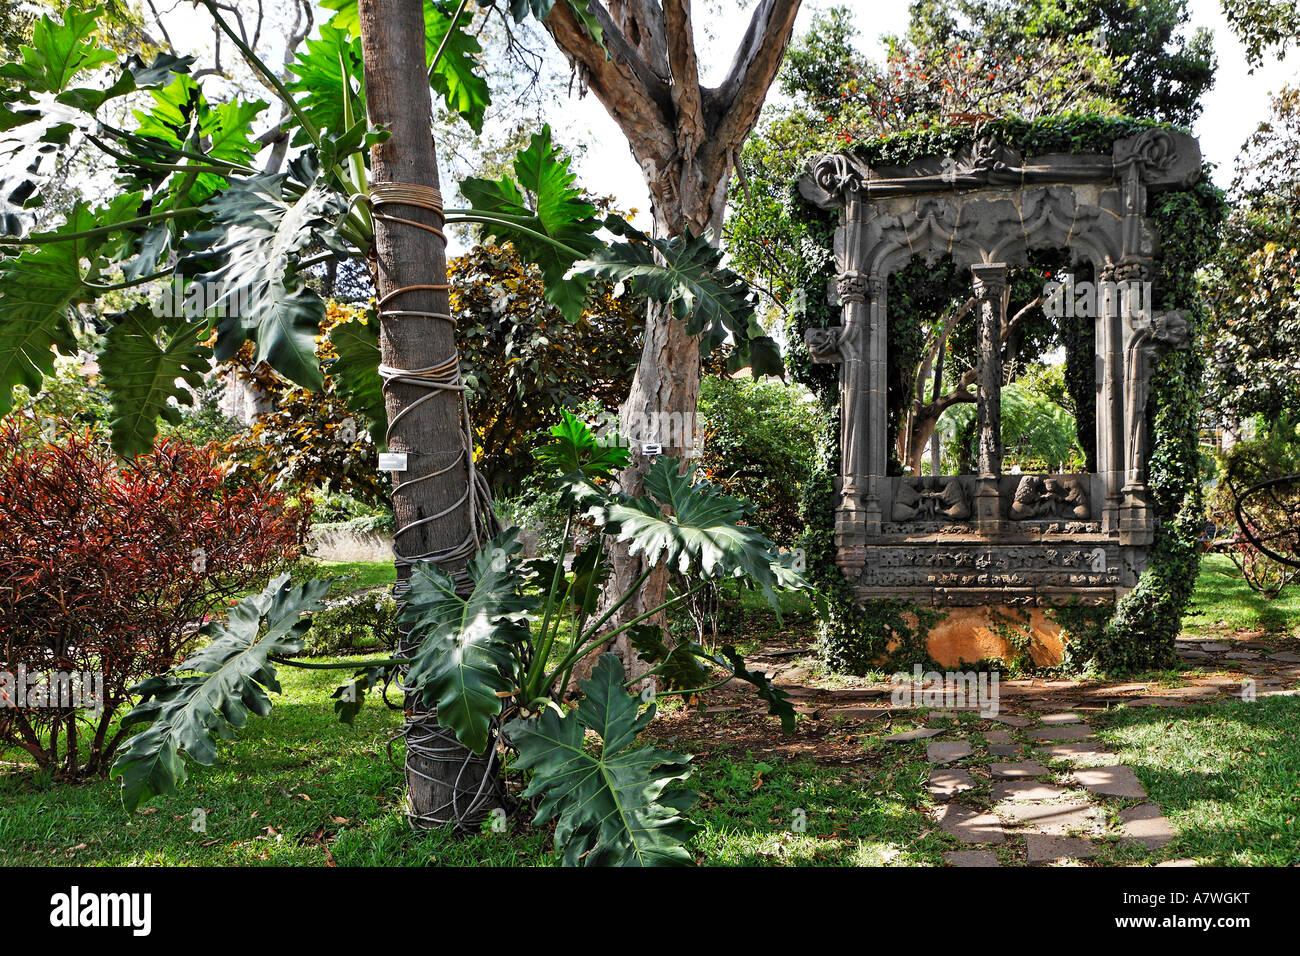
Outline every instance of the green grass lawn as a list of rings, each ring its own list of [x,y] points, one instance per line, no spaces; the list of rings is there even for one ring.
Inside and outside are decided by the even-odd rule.
[[[1210,554],[1203,556],[1192,604],[1183,622],[1183,632],[1196,636],[1215,636],[1236,631],[1266,631],[1278,635],[1300,636],[1300,586],[1290,586],[1277,598],[1270,599],[1251,591],[1230,559],[1226,555]]]
[[[1172,712],[1154,708],[1135,709],[1123,708],[1098,716],[1093,722],[1102,738],[1112,745],[1121,762],[1132,767],[1152,799],[1162,807],[1178,835],[1162,852],[1166,858],[1190,857],[1205,865],[1231,866],[1300,865],[1300,698],[1272,697],[1250,702],[1204,704]]]
[[[214,768],[194,767],[179,794],[156,800],[130,818],[120,809],[116,784],[103,780],[68,786],[13,762],[0,767],[0,862],[13,865],[437,865],[541,865],[551,862],[550,831],[518,823],[507,833],[454,838],[444,833],[412,833],[403,817],[402,743],[388,744],[401,730],[401,715],[371,698],[351,728],[335,720],[329,694],[349,673],[280,668],[284,690],[269,718],[255,720],[234,740],[220,744],[222,763]],[[691,816],[702,826],[691,847],[706,865],[939,865],[944,850],[960,848],[927,817],[925,742],[882,746],[878,730],[843,731],[851,761],[833,764],[754,753],[730,741],[725,718],[690,718],[679,723],[684,737],[662,742],[698,754],[693,782],[701,797]],[[1097,863],[1123,863],[1189,857],[1215,865],[1278,865],[1300,863],[1300,699],[1282,697],[1173,710],[1122,708],[1089,718],[1125,764],[1131,765],[1179,833],[1174,843],[1153,854],[1108,844]],[[1273,603],[1258,599],[1238,580],[1215,573],[1230,562],[1212,555],[1202,569],[1188,630],[1207,634],[1246,629],[1296,629],[1300,614],[1295,594]],[[783,630],[774,613],[744,594],[744,616],[727,624],[741,647]],[[392,581],[390,564],[332,565],[347,576],[346,591]],[[806,628],[808,608],[790,605],[783,627]],[[890,733],[922,723],[919,714],[889,726]],[[204,810],[205,828],[195,830],[196,810]],[[710,742],[700,749],[689,739],[697,733]],[[770,746],[783,740],[773,723]]]

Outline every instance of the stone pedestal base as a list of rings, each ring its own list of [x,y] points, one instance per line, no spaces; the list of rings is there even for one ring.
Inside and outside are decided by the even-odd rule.
[[[1144,486],[1125,486],[1124,491],[1124,501],[1120,510],[1118,531],[1121,543],[1126,546],[1148,546],[1153,542],[1155,524],[1150,506],[1148,489]]]
[[[979,532],[986,535],[995,534],[1003,530],[1004,524],[1001,508],[1001,497],[999,492],[997,478],[981,478],[976,481],[975,500],[975,522]]]
[[[958,668],[983,660],[1009,661],[1025,653],[1039,666],[1052,666],[1062,662],[1064,642],[1060,625],[1050,617],[1046,609],[1036,608],[1014,609],[995,605],[949,608],[945,617],[930,629],[927,638],[927,648],[931,656],[943,667]],[[1017,648],[1011,637],[1024,646],[1024,651]]]

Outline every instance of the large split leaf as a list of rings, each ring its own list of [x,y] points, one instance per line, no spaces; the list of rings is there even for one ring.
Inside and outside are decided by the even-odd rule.
[[[627,283],[648,298],[668,305],[676,319],[685,321],[688,333],[700,336],[700,349],[705,355],[729,341],[734,346],[727,363],[732,372],[749,366],[756,375],[784,375],[784,369],[779,348],[757,322],[754,293],[742,277],[720,264],[724,252],[710,242],[708,235],[693,235],[689,229],[679,236],[665,239],[650,237],[614,216],[606,224],[631,240],[602,247],[588,260],[576,266],[578,274]]]
[[[317,389],[323,384],[314,344],[326,311],[320,296],[306,286],[299,268],[300,259],[315,244],[338,249],[337,227],[346,210],[346,198],[319,172],[313,152],[306,152],[293,162],[288,173],[256,176],[236,180],[205,207],[214,221],[211,229],[189,237],[197,250],[189,257],[194,268],[211,267],[197,279],[208,289],[206,300],[218,314],[217,359],[231,358],[247,338],[256,342],[255,361],[265,361],[284,376],[309,389]],[[297,200],[287,199],[284,188],[289,177],[305,190]]]
[[[670,647],[664,638],[663,630],[657,625],[637,625],[629,630],[631,643],[639,658],[651,665],[655,674],[666,682],[668,691],[693,690],[717,683],[711,672],[712,665],[721,668],[730,678],[752,684],[759,698],[769,705],[768,713],[781,719],[783,733],[793,733],[796,715],[788,693],[776,687],[765,671],[749,671],[743,656],[731,645],[724,645],[718,653],[711,652],[696,641],[678,640]]]
[[[694,794],[677,786],[689,775],[689,757],[671,751],[635,746],[637,735],[650,723],[656,710],[653,704],[638,716],[638,699],[625,691],[623,665],[614,654],[601,656],[590,679],[580,683],[584,696],[577,708],[562,715],[549,707],[536,718],[510,720],[503,731],[520,754],[516,766],[533,773],[524,797],[540,797],[535,824],[556,819],[555,842],[566,865],[684,865],[692,861],[684,845],[694,827],[683,815],[694,800]],[[593,731],[601,738],[598,746],[587,745],[584,732]]]
[[[70,309],[90,299],[91,295],[84,283],[80,263],[83,257],[92,257],[103,239],[77,239],[48,243],[29,248],[17,257],[0,263],[0,415],[7,414],[11,407],[13,386],[20,383],[35,391],[40,389],[43,376],[51,373],[54,359],[52,348],[57,346],[70,353],[74,349],[73,332],[68,320]],[[68,235],[83,232],[99,225],[96,214],[79,202],[72,209],[65,224],[56,232]]]
[[[307,40],[288,70],[296,77],[287,84],[297,103],[324,137],[333,138],[344,134],[365,112],[362,54],[360,39],[332,22],[321,25],[319,38]],[[294,141],[296,145],[305,145],[306,134],[300,131]],[[351,109],[344,108],[349,100]]]
[[[606,508],[607,531],[630,544],[630,554],[643,553],[651,566],[662,561],[684,574],[698,574],[706,577],[745,576],[758,586],[774,605],[777,580],[772,567],[774,557],[772,545],[757,529],[739,523],[751,509],[744,501],[722,494],[710,483],[679,473],[679,460],[668,455],[655,460],[643,478],[646,495],[634,499],[623,495]]]
[[[180,405],[193,403],[193,389],[199,388],[210,365],[211,351],[200,339],[207,325],[176,320],[165,322],[147,306],[139,305],[117,318],[109,331],[101,363],[104,383],[110,394],[114,415],[111,426],[113,448],[120,454],[128,456],[146,451],[153,445],[159,417],[176,425],[180,420]]]
[[[618,471],[626,467],[630,459],[630,453],[626,447],[597,436],[586,423],[565,409],[561,409],[561,421],[548,430],[554,440],[537,450],[536,457],[544,467],[559,475],[558,483],[561,490],[582,500],[591,497],[601,497],[594,485],[613,480]]]
[[[400,621],[410,628],[410,636],[420,642],[407,675],[407,684],[421,693],[426,704],[436,707],[438,723],[456,733],[458,739],[476,753],[484,753],[491,739],[490,723],[502,711],[503,695],[513,690],[518,653],[529,637],[527,613],[535,603],[522,595],[524,576],[518,557],[517,529],[511,528],[478,553],[465,568],[473,588],[467,598],[457,594],[454,580],[431,564],[420,564],[413,575]]]
[[[343,395],[351,411],[365,418],[370,424],[371,434],[377,448],[384,448],[387,422],[382,380],[379,375],[380,353],[377,318],[364,322],[353,319],[330,328],[329,339],[337,357],[329,366],[328,371],[339,393]]]
[[[271,656],[298,654],[311,619],[302,616],[317,609],[331,581],[310,581],[291,586],[286,572],[275,579],[259,594],[246,597],[231,610],[226,623],[210,622],[203,631],[212,641],[165,676],[151,678],[131,690],[141,695],[143,701],[122,720],[124,728],[145,722],[150,726],[133,737],[114,763],[109,776],[122,779],[122,800],[128,812],[154,796],[173,793],[187,777],[183,753],[205,767],[217,763],[217,737],[230,738],[235,730],[246,725],[250,713],[265,717],[272,707],[268,692],[281,692]]]
[[[503,217],[480,226],[484,236],[511,242],[522,258],[540,268],[547,298],[572,321],[580,315],[589,278],[583,276],[565,277],[575,262],[603,247],[595,234],[601,224],[582,190],[574,186],[576,177],[570,170],[570,159],[552,143],[548,125],[532,137],[527,148],[517,153],[513,165],[515,175],[493,180],[469,177],[461,182],[460,189],[475,211]]]
[[[422,0],[425,26],[426,61],[431,64],[440,47],[445,47],[430,77],[431,87],[441,95],[447,108],[463,117],[476,132],[481,132],[485,111],[490,102],[490,91],[478,58],[483,49],[469,29],[469,16],[463,14],[453,28],[454,15],[458,4],[452,0]],[[323,0],[322,6],[336,12],[327,25],[345,31],[351,36],[360,37],[360,27],[357,0]]]
[[[24,90],[32,92],[63,92],[76,74],[113,62],[115,55],[111,50],[101,47],[92,40],[97,27],[96,19],[100,8],[85,10],[65,9],[61,23],[44,14],[33,24],[31,44],[20,47],[21,60],[0,66],[0,78],[16,81]]]

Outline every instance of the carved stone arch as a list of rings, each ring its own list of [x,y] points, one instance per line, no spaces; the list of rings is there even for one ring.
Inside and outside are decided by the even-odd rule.
[[[1150,281],[1159,238],[1145,217],[1148,190],[1188,187],[1201,175],[1200,150],[1194,138],[1172,130],[1152,129],[1114,142],[1110,153],[1051,154],[1027,158],[986,137],[950,157],[925,157],[905,166],[873,168],[855,154],[832,154],[815,159],[798,185],[803,196],[821,208],[840,211],[834,249],[841,276],[828,293],[843,312],[842,326],[807,334],[813,359],[841,362],[841,459],[835,529],[839,564],[861,598],[894,597],[947,605],[1111,600],[1134,584],[1144,566],[1154,526],[1145,488],[1144,402],[1152,361],[1160,349],[1186,346],[1178,316],[1129,316],[1106,304],[1095,316],[1097,376],[1097,471],[1091,475],[1044,476],[1062,486],[1055,520],[1037,520],[1026,483],[1001,474],[1000,435],[989,434],[998,421],[997,369],[980,368],[981,473],[972,481],[945,478],[943,490],[926,493],[945,504],[935,512],[912,506],[925,497],[909,485],[896,522],[894,504],[901,479],[887,477],[888,277],[919,255],[931,264],[948,255],[960,267],[971,267],[980,342],[995,334],[1007,268],[1026,265],[1032,251],[1056,248],[1093,267],[1096,278]],[[917,514],[942,515],[944,520],[916,521]]]

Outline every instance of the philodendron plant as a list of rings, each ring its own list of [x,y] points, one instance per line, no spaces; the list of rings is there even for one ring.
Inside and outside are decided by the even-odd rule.
[[[627,449],[599,440],[586,424],[566,413],[537,457],[553,473],[568,515],[562,543],[553,557],[523,560],[516,527],[498,536],[469,562],[462,583],[430,564],[416,567],[400,618],[412,656],[338,665],[358,669],[354,679],[334,693],[340,718],[350,722],[369,688],[395,667],[406,667],[403,685],[437,709],[438,721],[476,754],[498,746],[514,753],[514,767],[530,775],[524,794],[537,808],[535,824],[555,820],[555,847],[568,865],[650,865],[691,862],[685,843],[694,829],[685,814],[695,797],[685,786],[690,757],[637,742],[656,713],[655,694],[635,693],[637,685],[688,698],[737,678],[752,685],[788,733],[796,716],[786,696],[728,645],[713,651],[693,642],[671,643],[655,620],[712,581],[732,577],[762,591],[774,605],[778,589],[805,586],[758,531],[742,523],[749,506],[680,471],[677,458],[656,458],[644,478],[645,495],[631,496],[617,490],[613,476],[628,461]],[[211,644],[173,672],[139,685],[144,700],[125,720],[153,725],[135,737],[114,766],[129,810],[153,794],[172,792],[185,775],[182,750],[204,765],[215,762],[214,736],[243,725],[249,710],[263,716],[271,706],[266,690],[278,691],[274,666],[336,666],[293,661],[323,589],[318,583],[293,587],[283,578],[232,610],[228,625],[210,625]],[[674,572],[675,591],[661,604],[617,626],[610,624],[641,589],[652,570],[643,571],[626,593],[601,598],[609,577],[608,542],[625,540],[649,569],[666,563]],[[565,695],[575,664],[624,631],[648,671],[630,680],[616,654],[601,654],[575,705]]]

